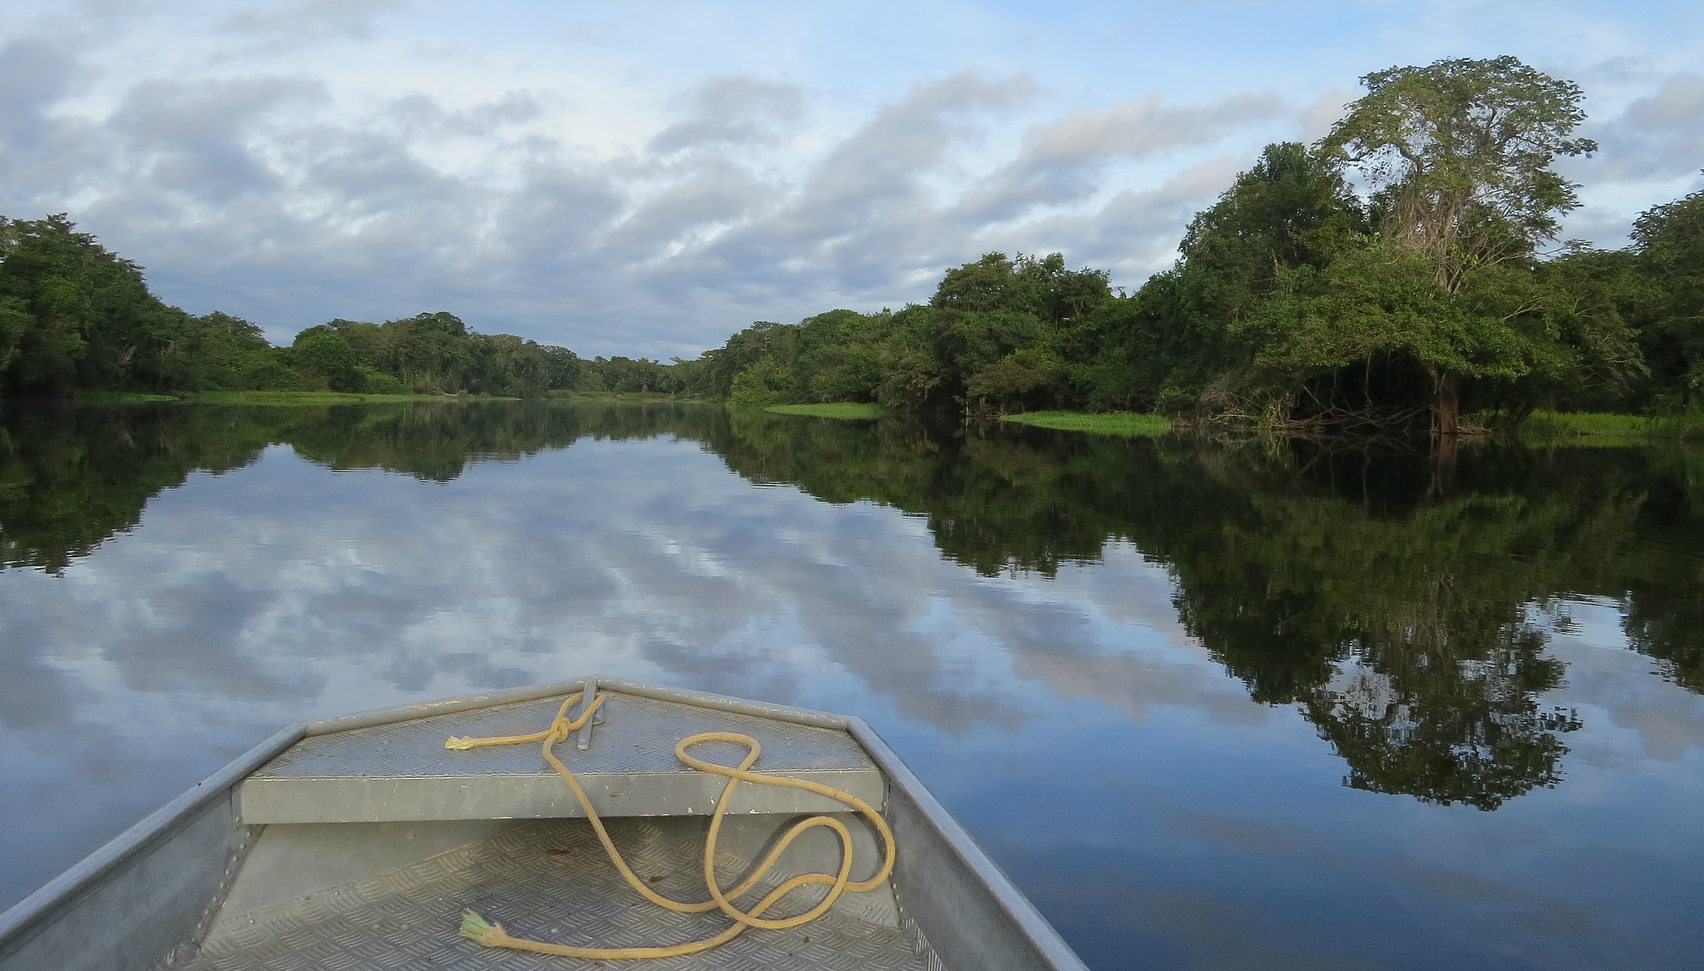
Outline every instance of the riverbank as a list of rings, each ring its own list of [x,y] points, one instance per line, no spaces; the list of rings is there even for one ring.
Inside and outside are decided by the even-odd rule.
[[[354,393],[282,390],[240,390],[176,394],[156,394],[102,391],[77,393],[73,400],[85,404],[135,404],[161,402],[220,404],[285,404],[292,405],[401,403],[422,402],[456,403],[527,400],[511,396],[471,395]],[[553,392],[537,400],[566,401],[617,401],[622,402],[687,401],[679,396],[657,393],[569,392]]]
[[[82,404],[137,404],[173,402],[211,404],[277,404],[300,405],[331,404],[359,404],[436,401],[443,402],[487,400],[519,400],[512,398],[410,394],[385,394],[296,391],[268,391],[250,390],[176,394],[154,394],[134,392],[93,391],[76,393],[72,400]]]
[[[1665,415],[1537,411],[1520,426],[1517,437],[1530,444],[1635,445],[1653,441],[1704,441],[1704,411]],[[85,404],[115,405],[172,402],[219,404],[266,404],[299,405],[506,401],[522,399],[481,395],[381,394],[298,391],[225,391],[178,395],[98,391],[78,393],[73,400]],[[1176,428],[1170,420],[1160,415],[1060,411],[1038,411],[1002,416],[999,420],[1049,429],[1119,436],[1151,437],[1167,434]],[[831,403],[776,405],[763,409],[770,413],[847,420],[873,420],[891,413],[876,403]],[[702,400],[662,393],[554,392],[542,399],[554,401],[677,402]]]
[[[882,417],[888,412],[881,406],[871,403],[840,402],[809,404],[775,405],[764,408],[766,412],[778,414],[816,417],[836,419],[874,419]]]
[[[1569,413],[1540,411],[1534,413],[1520,428],[1520,439],[1535,444],[1564,441],[1578,441],[1595,444],[1638,444],[1652,440],[1673,441],[1704,441],[1704,413],[1692,412],[1668,415],[1641,415],[1610,413]]]
[[[1156,436],[1165,434],[1172,430],[1172,422],[1161,416],[1124,413],[1100,413],[1053,411],[1040,411],[1002,416],[999,420],[1051,429],[1120,436]],[[890,413],[879,404],[839,402],[831,403],[772,405],[763,409],[768,413],[847,420],[864,420],[880,418]]]
[[[1096,413],[1057,411],[1039,411],[1003,416],[1000,420],[1050,429],[1129,437],[1155,437],[1169,433],[1174,428],[1170,420],[1158,415],[1126,413]]]

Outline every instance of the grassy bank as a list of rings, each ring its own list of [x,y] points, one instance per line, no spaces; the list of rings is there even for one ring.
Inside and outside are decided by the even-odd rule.
[[[289,391],[220,391],[188,396],[183,400],[201,403],[224,404],[349,404],[411,402],[458,402],[504,400],[519,400],[511,398],[409,394],[379,394]]]
[[[1575,440],[1598,444],[1639,443],[1652,440],[1704,440],[1704,413],[1691,412],[1674,415],[1651,416],[1608,413],[1567,413],[1540,411],[1534,413],[1520,428],[1521,437],[1530,442],[1549,442]]]
[[[670,403],[706,403],[707,399],[661,392],[635,392],[579,391],[556,389],[545,392],[544,397],[549,400],[560,401]]]
[[[1099,434],[1131,437],[1164,435],[1172,430],[1172,423],[1162,416],[1125,413],[1092,413],[1057,411],[1043,411],[1004,416],[1001,420],[1046,428]]]
[[[73,396],[74,401],[85,404],[131,404],[172,401],[177,399],[170,395],[133,392],[103,391],[80,391]]]
[[[885,413],[881,406],[875,404],[855,403],[825,403],[814,404],[778,405],[767,407],[766,411],[779,414],[798,415],[838,419],[870,419],[879,418]]]

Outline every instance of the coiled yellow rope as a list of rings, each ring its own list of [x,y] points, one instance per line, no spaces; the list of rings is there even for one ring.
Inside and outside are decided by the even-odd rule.
[[[567,715],[581,696],[567,698],[546,730],[534,734],[481,738],[450,737],[445,743],[447,749],[464,750],[480,747],[541,742],[544,759],[558,772],[578,800],[612,863],[631,887],[651,902],[677,913],[702,913],[719,909],[734,921],[731,926],[712,937],[680,944],[649,947],[604,948],[546,943],[513,936],[471,910],[465,912],[460,934],[489,947],[505,947],[545,954],[596,960],[663,958],[699,953],[731,940],[749,928],[780,929],[796,927],[823,915],[845,891],[868,891],[882,884],[893,870],[896,848],[891,830],[876,809],[851,794],[812,781],[792,779],[751,771],[760,753],[760,744],[748,735],[729,732],[706,732],[682,738],[675,746],[675,757],[690,767],[729,779],[712,813],[703,856],[704,880],[710,899],[696,902],[677,901],[657,893],[632,871],[615,846],[594,807],[572,772],[556,757],[552,748],[587,723],[606,700],[601,691],[575,718]],[[853,857],[852,835],[844,823],[830,815],[813,816],[792,824],[754,870],[736,886],[725,890],[718,885],[713,866],[722,819],[741,781],[805,790],[833,799],[867,817],[885,846],[883,863],[869,879],[850,880]],[[838,873],[806,873],[788,879],[745,910],[732,902],[746,894],[763,879],[789,845],[804,832],[819,827],[831,828],[841,840],[842,852]],[[769,908],[794,891],[810,885],[827,885],[830,889],[821,901],[798,915],[773,919],[762,916]],[[693,746],[710,740],[741,744],[748,750],[736,767],[707,762],[688,753]]]

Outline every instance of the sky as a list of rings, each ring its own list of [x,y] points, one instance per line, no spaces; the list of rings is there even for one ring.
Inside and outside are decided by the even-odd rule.
[[[1693,0],[1314,0],[1174,0],[1040,4],[990,0],[868,0],[858,3],[510,0],[9,0],[0,7],[0,214],[20,220],[61,212],[144,270],[156,295],[196,315],[221,310],[258,323],[275,344],[333,318],[379,321],[447,310],[481,333],[509,333],[590,356],[692,358],[758,319],[790,323],[837,307],[869,312],[927,300],[945,271],[989,253],[1063,253],[1069,265],[1106,270],[1127,291],[1172,264],[1183,229],[1274,141],[1315,141],[1362,92],[1360,77],[1390,67],[1505,55],[1581,86],[1596,154],[1557,166],[1582,189],[1562,235],[1619,248],[1638,213],[1704,188],[1704,9]]]

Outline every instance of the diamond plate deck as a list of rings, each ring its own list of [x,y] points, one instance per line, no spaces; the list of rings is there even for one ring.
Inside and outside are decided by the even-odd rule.
[[[252,775],[240,788],[240,807],[245,824],[577,817],[584,813],[562,782],[543,762],[536,743],[452,753],[442,747],[446,737],[526,734],[546,728],[564,697],[559,696],[306,737]],[[884,790],[881,774],[864,750],[846,732],[609,691],[588,750],[579,751],[574,738],[556,747],[557,754],[576,773],[599,813],[608,816],[708,814],[725,780],[683,767],[672,754],[677,739],[708,731],[740,732],[758,739],[762,748],[758,771],[817,781],[881,806]],[[843,808],[811,793],[742,784],[732,812],[815,813]],[[708,760],[734,765],[744,752],[730,743],[705,743],[693,751]]]
[[[158,966],[186,971],[271,971],[365,969],[456,971],[460,969],[535,969],[539,971],[609,968],[611,964],[482,947],[455,934],[463,909],[475,909],[519,936],[597,946],[635,946],[683,942],[711,935],[726,926],[720,914],[676,915],[652,906],[622,882],[584,821],[515,822],[495,836],[366,879],[241,916],[214,933],[190,959]],[[788,931],[748,931],[725,945],[702,954],[632,965],[662,971],[713,969],[869,969],[873,971],[938,968],[942,966],[913,927],[882,926],[859,919],[857,906],[838,905],[820,920]],[[661,891],[678,899],[700,899],[701,847],[678,836],[680,827],[632,819],[612,821],[612,834],[635,869]],[[731,877],[749,866],[744,859],[724,854],[717,868]],[[778,911],[797,912],[810,904],[803,891],[798,899]]]

